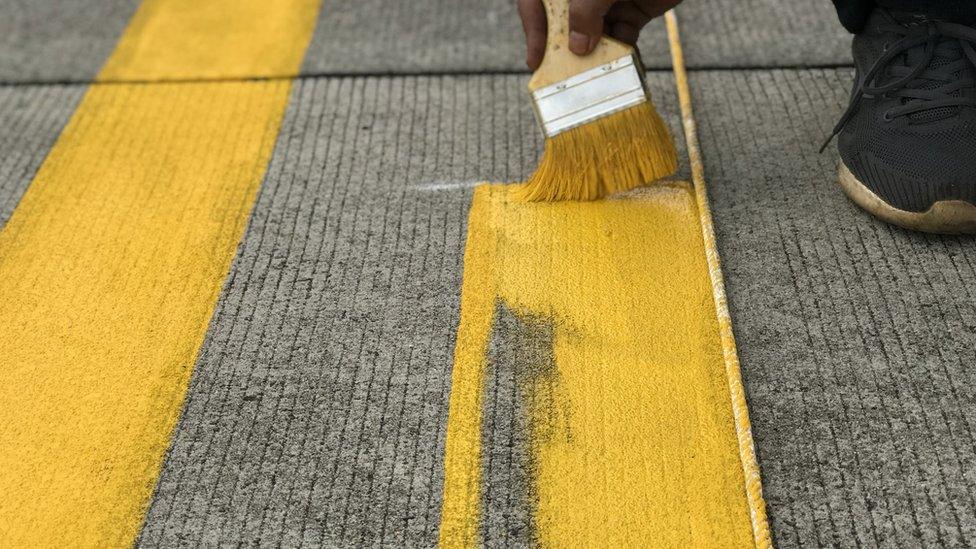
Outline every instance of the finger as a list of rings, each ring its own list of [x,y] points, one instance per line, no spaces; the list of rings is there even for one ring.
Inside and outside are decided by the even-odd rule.
[[[640,30],[629,23],[623,22],[617,22],[612,24],[608,34],[612,37],[622,42],[636,47],[640,32]]]
[[[522,22],[526,40],[526,63],[530,70],[536,70],[541,63],[545,52],[547,29],[547,22],[545,10],[541,0],[518,0],[518,9]]]
[[[614,4],[608,11],[606,18],[611,24],[619,22],[626,23],[638,30],[642,29],[652,18],[633,1],[627,1]]]
[[[606,18],[610,28],[609,34],[614,38],[635,46],[641,30],[652,18],[631,1],[616,3],[609,11]]]
[[[571,0],[569,10],[569,27],[570,31],[569,44],[570,50],[577,55],[585,55],[591,52],[599,40],[604,24],[604,17],[615,0]]]
[[[654,18],[659,16],[681,3],[682,0],[635,0],[636,6],[650,18]]]

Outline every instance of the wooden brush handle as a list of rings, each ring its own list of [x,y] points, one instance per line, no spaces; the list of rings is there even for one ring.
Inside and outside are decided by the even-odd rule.
[[[543,0],[547,14],[548,26],[547,45],[543,61],[532,77],[528,87],[532,91],[560,82],[572,76],[628,55],[633,55],[636,51],[630,46],[606,36],[602,37],[593,52],[585,56],[578,56],[569,50],[569,0]]]

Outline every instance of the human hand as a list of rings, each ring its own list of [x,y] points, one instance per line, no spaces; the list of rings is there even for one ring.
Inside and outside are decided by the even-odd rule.
[[[570,35],[569,50],[578,55],[586,55],[594,49],[601,36],[605,34],[621,41],[635,46],[641,29],[651,20],[680,3],[683,0],[570,0],[569,21]],[[536,70],[542,62],[546,46],[547,21],[545,9],[541,0],[518,0],[518,7],[526,37],[527,52],[526,63],[531,70]]]

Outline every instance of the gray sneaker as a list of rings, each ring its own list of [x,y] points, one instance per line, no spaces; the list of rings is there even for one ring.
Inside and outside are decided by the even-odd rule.
[[[875,9],[863,31],[854,38],[853,51],[856,69],[855,85],[850,105],[831,136],[837,136],[841,160],[839,181],[847,195],[862,208],[885,221],[910,229],[940,233],[976,233],[976,28],[958,23]]]

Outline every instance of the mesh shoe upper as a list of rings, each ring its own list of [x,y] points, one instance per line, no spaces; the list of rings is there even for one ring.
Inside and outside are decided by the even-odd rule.
[[[923,17],[895,14],[876,8],[861,34],[855,36],[853,48],[857,77],[850,107],[835,130],[842,160],[857,178],[876,194],[895,208],[916,212],[924,211],[940,200],[963,200],[976,204],[976,29],[955,23],[931,20]]]

